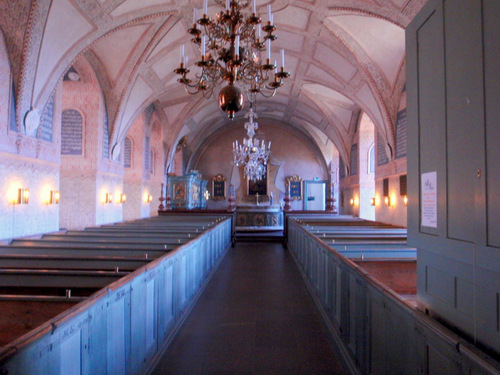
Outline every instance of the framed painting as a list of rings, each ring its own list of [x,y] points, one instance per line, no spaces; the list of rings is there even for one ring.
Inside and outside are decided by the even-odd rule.
[[[250,196],[254,196],[258,194],[259,196],[263,196],[267,195],[267,191],[268,169],[266,164],[265,166],[266,170],[264,174],[264,177],[260,180],[251,180],[247,178],[247,195]]]
[[[287,185],[289,186],[290,198],[290,199],[295,200],[302,200],[303,193],[302,190],[302,179],[297,175],[293,175],[292,177],[288,177],[287,180]]]
[[[225,199],[225,187],[226,179],[227,178],[223,177],[220,173],[212,178],[212,199],[216,201],[220,201]]]

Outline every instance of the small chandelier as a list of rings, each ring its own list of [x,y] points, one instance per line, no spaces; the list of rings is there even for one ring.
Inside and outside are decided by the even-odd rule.
[[[208,0],[204,0],[204,12],[202,17],[197,20],[197,8],[194,9],[193,20],[193,27],[187,31],[194,37],[190,40],[201,48],[201,59],[194,64],[202,70],[196,74],[193,80],[186,76],[191,71],[187,68],[188,62],[184,52],[184,45],[181,46],[180,66],[173,71],[181,76],[177,81],[182,83],[189,94],[196,94],[200,92],[207,98],[211,96],[215,86],[225,81],[227,85],[220,91],[218,100],[220,109],[228,114],[229,119],[233,119],[236,112],[243,108],[245,99],[242,90],[234,84],[237,82],[248,93],[252,102],[255,98],[255,94],[259,93],[266,97],[272,97],[290,74],[285,71],[285,61],[284,50],[281,50],[281,67],[278,72],[276,61],[271,63],[271,42],[278,38],[273,34],[276,30],[270,5],[268,5],[268,23],[262,27],[262,21],[256,12],[256,0],[253,0],[253,13],[249,16],[244,16],[240,10],[249,6],[251,0],[214,0],[219,5],[226,8],[221,11],[213,18],[207,17],[208,7]],[[263,62],[260,55],[267,51],[267,57]]]
[[[258,116],[254,113],[252,104],[251,103],[249,112],[244,116],[250,119],[245,124],[245,128],[247,131],[247,138],[243,139],[243,144],[239,144],[237,140],[233,143],[233,147],[234,165],[239,166],[244,165],[244,175],[253,181],[260,180],[265,176],[267,169],[267,165],[270,154],[271,142],[269,142],[267,148],[264,140],[262,140],[260,146],[258,140],[254,138],[255,132],[258,128],[258,123],[254,122],[254,119]]]

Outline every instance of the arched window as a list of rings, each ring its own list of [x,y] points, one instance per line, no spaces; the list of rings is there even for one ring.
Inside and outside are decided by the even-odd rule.
[[[124,141],[124,152],[123,150],[124,158],[124,168],[131,168],[132,166],[132,142],[130,138],[126,137]]]
[[[61,127],[61,155],[70,155],[74,156],[79,155],[83,155],[83,120],[80,112],[74,109],[70,109],[62,112]]]
[[[369,147],[368,154],[368,174],[374,174],[375,172],[375,145],[373,144]]]

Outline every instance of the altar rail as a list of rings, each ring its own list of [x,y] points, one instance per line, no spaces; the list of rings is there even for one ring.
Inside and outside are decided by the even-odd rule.
[[[353,374],[465,374],[500,374],[500,365],[466,341],[427,316],[404,302],[402,298],[390,289],[382,284],[353,262],[331,248],[290,216],[287,223],[288,231],[288,247],[307,283],[339,350]]]
[[[58,316],[6,346],[0,349],[0,374],[52,374],[143,374],[148,372],[161,352],[168,344],[211,275],[231,244],[232,219],[227,217],[195,238],[102,289]]]

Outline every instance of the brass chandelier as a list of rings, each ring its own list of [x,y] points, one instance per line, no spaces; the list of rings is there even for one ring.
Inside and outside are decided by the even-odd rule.
[[[272,97],[290,74],[285,69],[285,61],[284,50],[281,50],[281,68],[278,70],[276,61],[271,62],[271,43],[278,38],[274,33],[277,29],[273,24],[273,17],[270,4],[268,7],[268,22],[264,26],[256,11],[256,0],[252,0],[253,8],[251,15],[246,16],[240,11],[250,5],[250,0],[214,0],[217,4],[226,8],[216,14],[215,18],[208,18],[208,0],[204,0],[204,9],[203,16],[197,20],[197,10],[194,8],[193,25],[188,31],[193,37],[191,41],[201,49],[201,59],[194,64],[202,70],[192,79],[188,78],[189,69],[187,57],[184,52],[184,46],[181,46],[180,66],[173,71],[181,76],[177,81],[182,83],[189,94],[196,94],[201,92],[203,96],[208,98],[212,95],[215,86],[226,81],[227,85],[220,91],[218,99],[219,105],[222,111],[226,112],[229,118],[233,119],[236,113],[244,107],[245,98],[243,90],[249,95],[252,102],[255,98],[256,94],[260,93],[265,97]],[[263,61],[261,55],[267,52],[266,57]],[[237,87],[235,83],[239,84],[243,89]]]

